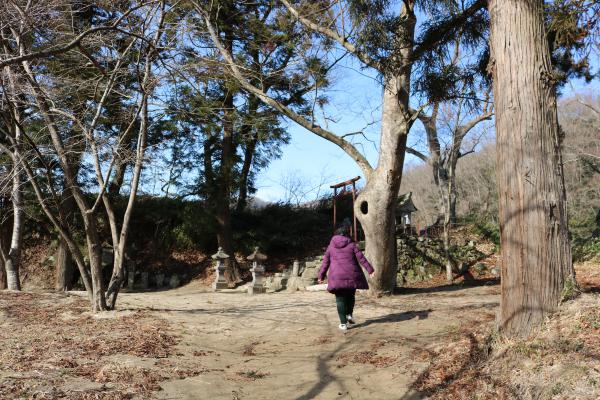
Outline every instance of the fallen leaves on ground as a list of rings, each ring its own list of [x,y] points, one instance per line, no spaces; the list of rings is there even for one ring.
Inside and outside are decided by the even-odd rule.
[[[171,365],[151,360],[165,360],[174,355],[179,338],[173,334],[167,322],[144,311],[122,311],[93,314],[88,311],[88,302],[81,297],[56,294],[44,294],[0,292],[0,368],[3,378],[0,382],[0,398],[65,399],[82,399],[122,400],[140,396],[145,397],[153,391],[160,390],[160,382],[172,379],[180,379],[205,373],[207,369],[198,364],[184,365]],[[81,390],[64,382],[78,380],[89,383]]]
[[[600,398],[600,369],[597,364],[600,357],[600,295],[584,294],[578,298],[563,304],[544,326],[527,339],[504,339],[494,332],[493,322],[483,320],[479,327],[469,326],[452,333],[438,345],[429,349],[419,349],[415,352],[422,358],[429,358],[431,365],[413,384],[413,389],[432,399],[458,400],[467,398],[488,399],[561,399],[566,398],[594,400]]]

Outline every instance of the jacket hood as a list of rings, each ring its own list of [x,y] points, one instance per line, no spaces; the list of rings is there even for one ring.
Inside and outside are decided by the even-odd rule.
[[[342,248],[346,246],[352,242],[352,239],[348,237],[340,235],[335,235],[331,240],[330,244],[337,248]]]

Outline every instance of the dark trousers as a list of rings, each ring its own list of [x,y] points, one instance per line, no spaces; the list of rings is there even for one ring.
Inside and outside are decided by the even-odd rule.
[[[352,315],[355,303],[355,289],[344,289],[335,291],[337,309],[341,324],[347,324],[347,315]]]

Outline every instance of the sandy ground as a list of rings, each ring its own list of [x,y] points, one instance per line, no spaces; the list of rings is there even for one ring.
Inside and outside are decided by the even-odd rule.
[[[454,399],[467,398],[481,378],[478,373],[481,366],[492,368],[481,376],[511,379],[512,369],[501,375],[493,359],[486,365],[471,361],[484,347],[474,341],[478,331],[483,341],[491,331],[499,304],[499,284],[470,287],[452,286],[406,289],[394,296],[375,299],[359,292],[355,312],[357,325],[345,333],[339,331],[334,297],[326,292],[273,293],[253,296],[235,291],[214,292],[196,282],[176,290],[140,293],[121,293],[116,311],[91,315],[85,293],[28,293],[0,292],[0,399],[59,399],[82,400],[169,399],[417,399],[426,398],[414,388],[446,398],[446,392],[455,391]],[[530,370],[526,378],[542,371],[553,371],[557,363],[600,372],[597,355],[600,316],[595,305],[600,301],[600,270],[598,264],[591,263],[578,266],[578,280],[585,294],[558,313],[557,320],[536,339],[499,353],[500,366],[507,360],[517,361]],[[591,388],[599,382],[593,373],[586,375]],[[492,385],[484,398],[495,399],[496,387]],[[564,383],[565,388],[579,385],[577,379]],[[554,391],[562,399],[558,385]]]
[[[160,399],[417,399],[424,398],[410,389],[410,385],[428,365],[427,358],[422,356],[425,349],[453,333],[459,332],[462,326],[493,321],[498,304],[498,285],[463,288],[456,288],[400,294],[389,298],[373,299],[359,292],[355,313],[358,324],[345,333],[338,330],[338,323],[333,296],[325,292],[280,293],[250,296],[242,293],[213,293],[206,290],[186,287],[171,291],[121,295],[120,306],[122,312],[144,310],[167,320],[175,333],[181,337],[177,350],[177,362],[199,361],[206,371],[196,376],[160,382],[161,390],[152,394]]]

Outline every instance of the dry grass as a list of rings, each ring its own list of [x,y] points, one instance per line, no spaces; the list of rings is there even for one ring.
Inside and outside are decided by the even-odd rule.
[[[199,365],[177,365],[167,362],[167,358],[173,356],[179,339],[171,333],[169,325],[164,321],[144,312],[122,312],[93,315],[88,312],[88,303],[83,299],[75,296],[69,297],[63,295],[1,292],[0,300],[0,399],[24,398],[45,399],[95,399],[118,400],[141,396],[145,398],[153,391],[159,390],[161,381],[198,375],[208,371]]]
[[[379,368],[386,368],[394,364],[397,360],[397,356],[383,355],[378,354],[378,350],[382,349],[387,343],[386,341],[378,341],[373,344],[369,350],[358,352],[348,352],[341,355],[335,360],[339,362],[339,367],[343,367],[349,363],[360,364],[369,364]]]
[[[481,324],[478,328],[467,327],[449,335],[450,340],[434,348],[418,351],[419,358],[429,358],[432,364],[416,381],[412,387],[432,399],[584,399],[595,400],[600,398],[600,295],[584,294],[575,300],[563,304],[558,312],[537,332],[528,339],[503,339],[492,333],[493,323]]]

